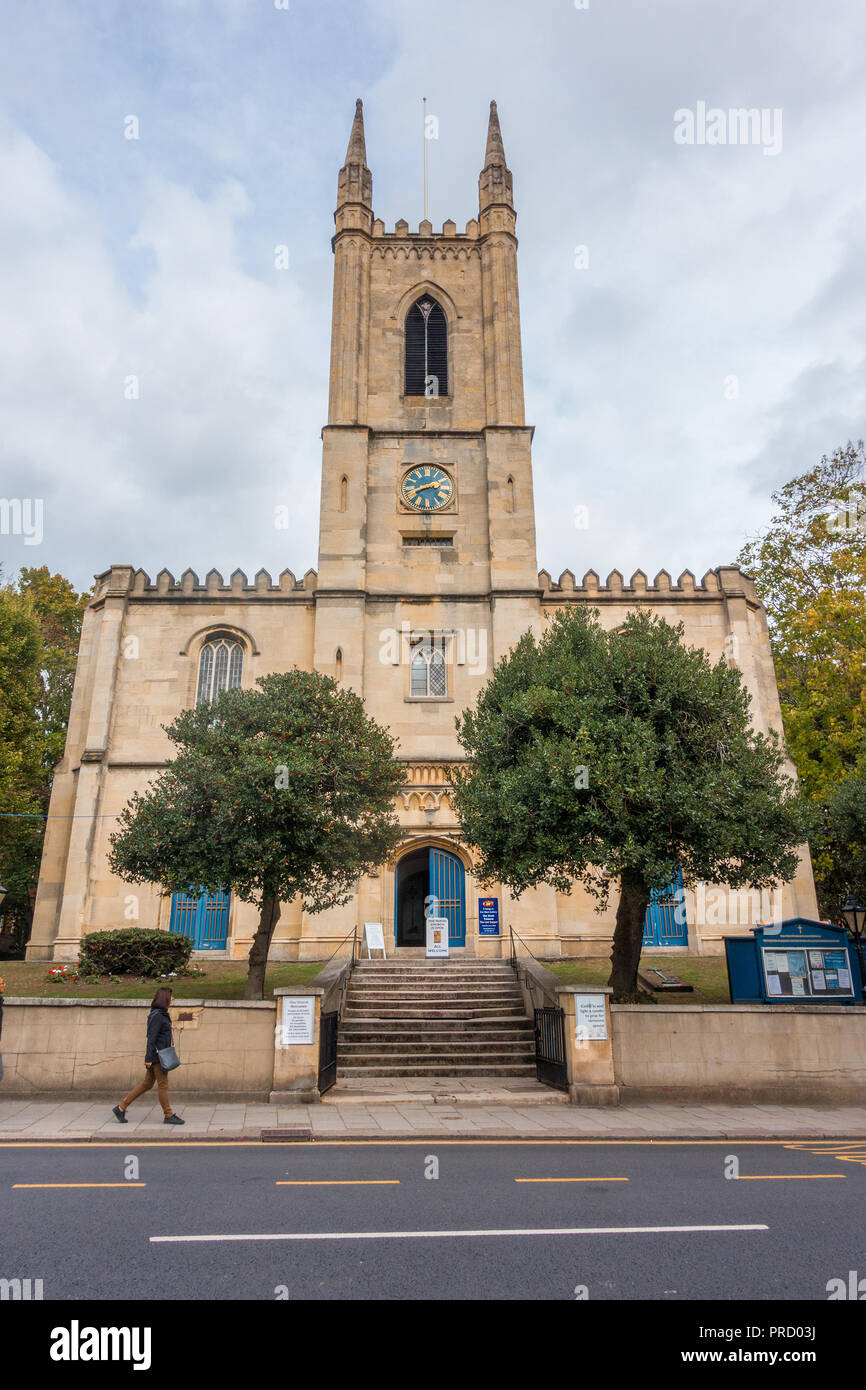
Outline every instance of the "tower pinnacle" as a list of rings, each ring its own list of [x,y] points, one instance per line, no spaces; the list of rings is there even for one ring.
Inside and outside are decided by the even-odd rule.
[[[362,102],[360,98],[356,101],[356,108],[344,166],[340,172],[338,182],[338,213],[348,205],[358,205],[368,210],[372,210],[372,177],[366,161],[366,150]],[[349,223],[354,223],[357,219],[351,218]]]
[[[353,163],[361,164],[366,168],[366,152],[362,98],[357,98],[355,114],[346,157],[346,165]]]
[[[490,104],[490,111],[485,162],[485,168],[494,164],[505,166],[506,164],[496,101],[492,100]]]
[[[496,206],[503,206],[513,211],[513,184],[511,172],[507,169],[496,101],[491,100],[485,162],[479,181],[479,205],[481,214]]]

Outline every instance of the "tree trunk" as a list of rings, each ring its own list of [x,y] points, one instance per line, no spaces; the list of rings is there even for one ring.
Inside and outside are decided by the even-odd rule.
[[[259,924],[249,955],[249,966],[244,998],[250,1000],[262,1000],[264,995],[265,974],[268,960],[269,950],[275,928],[280,918],[281,906],[277,898],[265,895],[262,899]]]
[[[611,972],[608,984],[613,989],[613,1000],[627,1000],[631,1003],[638,995],[637,975],[642,948],[645,915],[650,899],[650,893],[642,883],[623,881],[617,911],[611,958]]]

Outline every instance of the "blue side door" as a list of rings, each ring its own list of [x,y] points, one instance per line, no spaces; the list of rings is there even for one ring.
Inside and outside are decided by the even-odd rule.
[[[672,883],[666,889],[653,892],[645,917],[643,941],[644,948],[663,946],[688,946],[688,930],[685,911],[682,874],[678,871]]]
[[[447,918],[449,923],[449,947],[465,947],[465,875],[462,863],[456,856],[436,848],[431,848],[429,867],[429,892],[438,902],[440,915]]]
[[[224,951],[227,944],[230,896],[227,892],[201,893],[190,890],[173,894],[170,931],[193,938],[195,950]]]

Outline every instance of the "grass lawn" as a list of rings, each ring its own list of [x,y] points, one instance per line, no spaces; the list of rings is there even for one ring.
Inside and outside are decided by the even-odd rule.
[[[730,1004],[725,956],[669,955],[657,952],[645,952],[641,958],[641,967],[655,966],[667,974],[674,974],[694,987],[692,993],[675,993],[655,994],[657,1003],[708,1004]],[[610,958],[606,957],[589,957],[543,962],[547,967],[566,984],[606,985],[610,971]]]
[[[132,977],[54,984],[49,979],[50,962],[15,962],[0,963],[0,976],[5,980],[7,997],[41,997],[150,999],[161,982]],[[667,973],[673,973],[694,986],[693,993],[656,995],[658,1002],[683,1003],[729,1003],[725,958],[690,955],[667,956],[663,953],[647,952],[641,958],[642,966],[655,965]],[[242,999],[247,975],[247,961],[203,961],[203,976],[179,977],[169,982],[177,998]],[[610,969],[609,956],[543,962],[565,984],[606,985]],[[266,973],[265,998],[271,998],[275,987],[309,984],[321,968],[324,962],[272,963]]]
[[[238,961],[201,962],[205,973],[200,976],[181,976],[169,981],[124,977],[116,979],[80,980],[75,983],[52,984],[48,977],[51,962],[27,962],[19,961],[0,963],[0,977],[5,980],[6,997],[40,997],[150,999],[160,984],[169,984],[177,998],[208,999],[243,999],[247,973],[247,961]],[[274,988],[308,984],[321,969],[323,962],[274,963],[266,970],[265,997],[272,998]]]

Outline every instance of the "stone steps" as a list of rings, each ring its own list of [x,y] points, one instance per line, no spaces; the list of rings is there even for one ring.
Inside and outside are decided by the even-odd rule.
[[[338,1079],[421,1077],[535,1077],[534,1034],[513,969],[505,962],[423,962],[392,961],[359,963],[350,980],[338,1037]]]
[[[483,1049],[450,1045],[440,1046],[423,1044],[414,1046],[409,1050],[377,1041],[365,1044],[351,1044],[340,1048],[339,1065],[359,1065],[369,1062],[373,1064],[385,1063],[430,1064],[438,1063],[459,1065],[470,1064],[509,1064],[534,1065],[534,1044],[515,1046],[509,1044],[487,1047]]]
[[[464,1020],[468,1022],[489,1023],[504,1019],[508,1022],[526,1017],[524,1011],[516,1006],[507,1010],[502,1008],[485,1009],[457,1008],[453,1005],[447,1006],[423,1005],[419,1004],[413,1007],[394,1005],[385,1008],[377,1005],[373,1008],[348,1009],[343,1015],[343,1023],[397,1022],[401,1019],[422,1023],[426,1020]]]
[[[343,1022],[341,1026],[341,1037],[347,1042],[376,1042],[378,1037],[383,1042],[399,1042],[409,1048],[416,1042],[523,1042],[528,1038],[532,1039],[532,1024],[519,1019],[510,1027],[488,1027],[486,1023],[479,1027],[463,1019],[457,1019],[454,1024],[447,1019],[442,1020],[445,1026],[428,1027],[423,1024],[411,1023],[409,1027],[399,1027],[399,1019],[384,1027],[369,1026],[365,1023]]]
[[[475,1065],[441,1064],[421,1065],[414,1062],[403,1062],[399,1065],[373,1063],[368,1059],[362,1064],[338,1064],[337,1075],[338,1080],[370,1076],[400,1078],[398,1077],[492,1076],[535,1077],[535,1064],[519,1064],[497,1065],[481,1063]]]
[[[353,979],[366,976],[392,976],[396,978],[427,978],[500,977],[515,979],[515,972],[508,963],[500,962],[491,964],[477,963],[468,963],[456,964],[444,962],[433,962],[423,965],[374,961],[369,962],[363,961],[356,964],[353,974]]]

